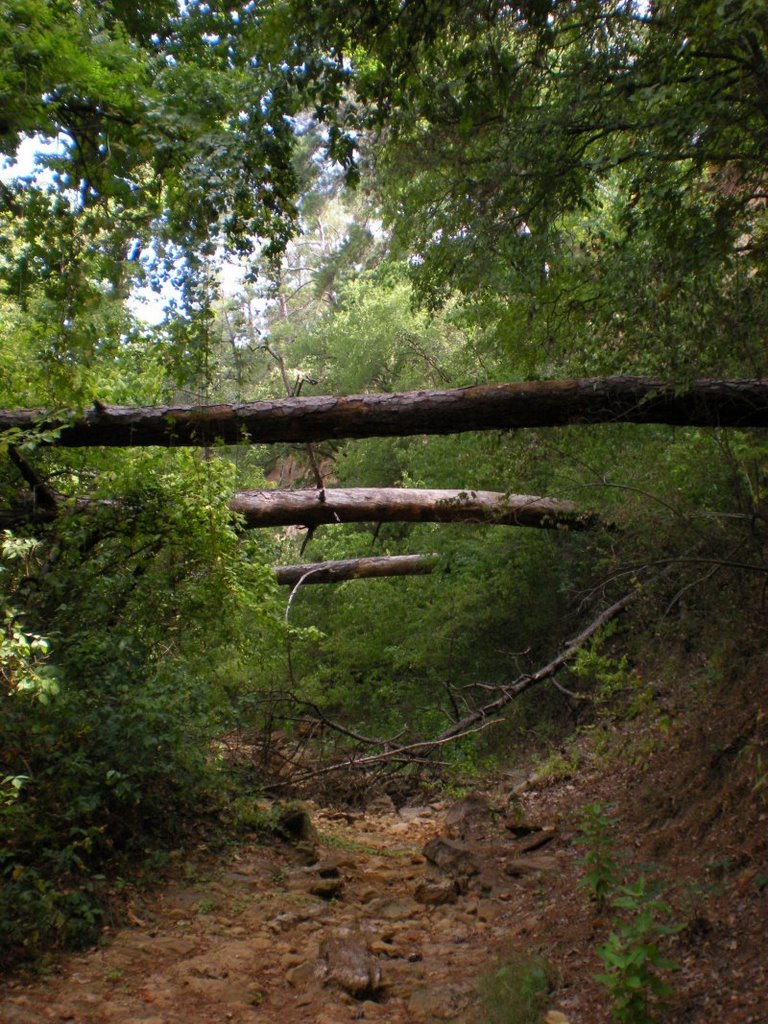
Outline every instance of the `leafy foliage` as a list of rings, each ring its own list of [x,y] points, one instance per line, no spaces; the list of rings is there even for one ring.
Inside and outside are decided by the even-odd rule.
[[[618,883],[618,863],[616,859],[612,834],[612,822],[600,804],[594,803],[583,808],[583,818],[580,828],[579,844],[586,848],[581,863],[588,869],[579,884],[588,891],[600,912],[604,909],[610,895],[612,895]]]
[[[614,923],[615,927],[598,953],[607,971],[596,978],[606,986],[612,998],[614,1019],[625,1024],[651,1024],[655,1018],[655,1012],[674,991],[658,972],[677,969],[678,965],[661,954],[657,942],[659,938],[679,932],[683,926],[668,922],[671,916],[671,908],[660,898],[649,891],[645,877],[641,876],[636,882],[621,887],[612,900],[612,908],[625,914],[623,920]]]
[[[74,517],[43,542],[6,537],[3,581],[7,623],[4,643],[0,775],[4,778],[2,816],[3,848],[0,878],[3,906],[3,947],[9,955],[32,955],[42,946],[92,938],[99,921],[99,891],[92,879],[104,864],[143,856],[151,848],[179,842],[187,823],[217,803],[218,782],[210,759],[211,740],[229,727],[238,695],[248,686],[249,674],[281,637],[281,623],[271,609],[273,584],[269,571],[253,560],[256,549],[240,546],[229,522],[218,466],[163,467],[164,456],[139,456],[110,482],[120,493],[119,501],[97,509],[86,522]],[[38,621],[47,623],[46,641],[34,633]],[[198,494],[186,490],[197,475]]]
[[[537,1024],[541,1020],[552,981],[552,971],[543,957],[512,950],[492,972],[488,972],[479,982],[478,987],[482,1008],[478,1018],[485,1024]]]
[[[656,1011],[674,991],[659,973],[677,969],[677,964],[661,954],[658,939],[681,932],[683,926],[672,921],[672,909],[661,897],[658,886],[653,886],[644,874],[628,880],[620,869],[612,837],[613,823],[599,803],[584,807],[579,843],[586,849],[581,863],[588,869],[580,884],[592,895],[600,912],[610,906],[614,916],[607,940],[597,951],[607,971],[595,977],[607,988],[612,1000],[612,1017],[623,1024],[652,1024]]]

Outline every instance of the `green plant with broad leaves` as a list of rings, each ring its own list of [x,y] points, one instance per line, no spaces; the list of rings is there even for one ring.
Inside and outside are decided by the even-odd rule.
[[[584,807],[579,838],[575,841],[585,849],[580,863],[587,869],[579,885],[588,892],[601,912],[604,908],[611,894],[616,888],[619,878],[619,871],[613,835],[614,824],[600,803],[595,802]]]
[[[612,1016],[622,1024],[652,1024],[674,991],[661,974],[678,969],[678,964],[662,954],[657,940],[677,933],[684,927],[672,920],[672,907],[650,889],[646,878],[642,876],[634,882],[621,886],[611,900],[611,906],[617,914],[607,941],[597,950],[606,970],[596,976],[598,981],[606,987],[612,1000]]]
[[[580,863],[587,869],[579,884],[592,896],[600,913],[610,908],[612,914],[611,929],[607,939],[596,951],[606,969],[595,978],[607,988],[612,1002],[612,1016],[622,1024],[653,1024],[655,1011],[660,1010],[673,990],[660,973],[676,969],[677,965],[661,953],[658,939],[678,933],[683,926],[672,921],[672,907],[661,898],[660,886],[651,886],[646,876],[641,874],[634,880],[623,879],[614,839],[615,823],[597,801],[584,807],[578,843],[586,849]]]

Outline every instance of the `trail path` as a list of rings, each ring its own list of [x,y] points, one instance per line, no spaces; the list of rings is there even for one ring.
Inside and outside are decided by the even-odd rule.
[[[109,944],[64,960],[58,974],[28,985],[16,985],[0,995],[1,1024],[48,1024],[52,1021],[79,1024],[336,1024],[356,1020],[385,1021],[390,1024],[467,1019],[476,979],[493,964],[494,951],[519,930],[521,881],[504,874],[504,867],[519,840],[509,833],[483,845],[482,864],[474,855],[445,863],[456,844],[435,848],[441,871],[422,854],[425,844],[447,829],[443,804],[355,815],[310,809],[320,837],[318,864],[305,867],[292,847],[242,846],[229,860],[186,865],[186,879],[169,883],[134,910],[133,924],[113,933]],[[451,834],[455,839],[471,816],[465,815]]]

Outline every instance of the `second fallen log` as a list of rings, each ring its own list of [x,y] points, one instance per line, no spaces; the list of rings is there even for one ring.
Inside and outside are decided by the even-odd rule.
[[[469,523],[546,528],[586,529],[596,524],[595,517],[579,511],[574,503],[545,497],[507,494],[503,492],[467,490],[436,490],[401,488],[329,488],[305,490],[240,491],[230,500],[230,509],[240,517],[243,526],[250,528],[301,525],[309,527],[338,523],[365,522],[424,522]]]

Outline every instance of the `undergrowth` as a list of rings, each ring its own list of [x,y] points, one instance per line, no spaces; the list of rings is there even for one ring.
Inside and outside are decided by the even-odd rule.
[[[512,949],[500,958],[498,965],[480,979],[477,986],[479,1001],[476,1024],[540,1024],[553,983],[552,971],[546,959],[539,955]]]
[[[614,823],[599,802],[584,807],[580,843],[585,850],[581,863],[587,870],[580,883],[594,901],[599,912],[608,910],[611,915],[609,936],[596,952],[606,970],[595,977],[607,990],[611,1000],[613,1018],[621,1024],[654,1024],[673,991],[666,979],[667,973],[677,969],[677,964],[663,955],[658,940],[681,931],[683,926],[673,920],[671,907],[663,898],[663,886],[651,883],[644,874],[631,874],[625,865],[621,865],[614,843]]]

